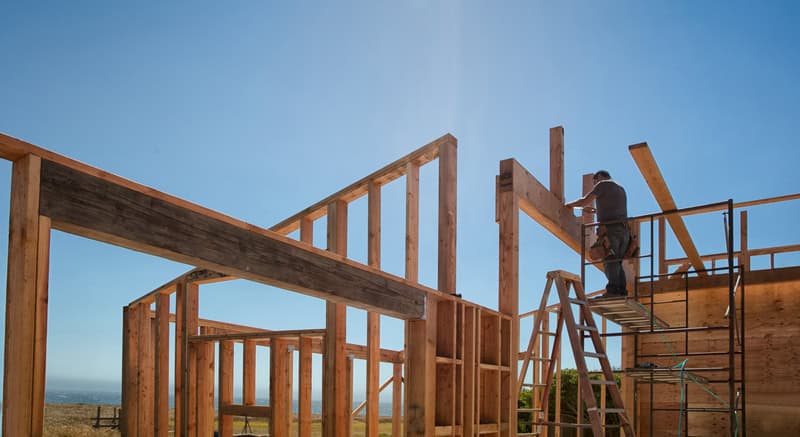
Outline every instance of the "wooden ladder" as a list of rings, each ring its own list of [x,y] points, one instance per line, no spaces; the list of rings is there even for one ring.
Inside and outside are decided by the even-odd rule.
[[[559,350],[562,326],[566,326],[566,330],[571,344],[577,369],[581,394],[590,422],[590,426],[594,436],[603,436],[604,423],[601,417],[601,413],[618,415],[621,427],[627,437],[636,437],[623,404],[622,398],[586,297],[579,276],[559,270],[547,273],[547,281],[538,313],[534,325],[533,334],[538,335],[542,318],[546,316],[544,310],[553,283],[559,294],[560,308],[553,346],[554,354]],[[547,415],[550,386],[554,373],[555,360],[550,360],[547,374],[543,381],[548,382],[542,392],[541,404],[545,407],[542,416],[544,420],[535,424],[547,426],[568,426],[568,424],[547,421]],[[592,385],[605,385],[612,400],[612,408],[598,408]],[[589,379],[586,357],[597,359],[601,366],[603,379]],[[583,345],[584,332],[588,332],[594,348],[594,352],[585,351]],[[579,306],[579,319],[576,321],[572,305]],[[574,290],[575,298],[570,297],[570,287]],[[536,339],[532,336],[531,343]]]

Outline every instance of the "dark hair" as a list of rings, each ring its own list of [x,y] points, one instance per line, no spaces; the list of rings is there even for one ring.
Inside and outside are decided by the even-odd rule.
[[[598,170],[598,171],[594,173],[593,178],[595,179],[599,177],[602,177],[610,179],[610,174],[608,171],[604,170]]]

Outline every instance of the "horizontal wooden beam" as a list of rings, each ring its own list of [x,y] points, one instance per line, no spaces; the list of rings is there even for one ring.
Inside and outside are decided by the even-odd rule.
[[[220,334],[216,334],[189,336],[189,342],[223,341],[232,340],[267,339],[278,338],[298,338],[304,336],[309,336],[320,337],[325,335],[326,329],[305,329],[303,330],[290,330],[262,332],[251,332]]]
[[[800,244],[791,244],[793,245],[776,246],[757,249],[748,249],[748,256],[759,256],[783,253],[797,252],[800,251]],[[728,258],[727,252],[704,255],[701,255],[701,259],[705,261],[720,260],[724,260]],[[668,265],[679,265],[688,262],[688,258],[677,258],[667,259],[663,262]],[[733,256],[735,257],[740,255],[741,251],[734,251]]]
[[[675,202],[649,148],[645,142],[628,147],[630,152],[636,164],[644,178],[662,211],[669,211],[677,209]],[[705,276],[705,267],[694,244],[682,218],[678,215],[668,215],[666,218],[682,248],[693,266],[701,276]]]
[[[264,418],[270,417],[271,411],[271,406],[253,405],[228,404],[220,406],[222,415],[240,416]]]
[[[692,276],[687,279],[682,277],[673,279],[669,279],[654,281],[652,286],[655,293],[679,291],[683,292],[687,286],[687,281],[689,290],[712,288],[727,288],[729,285],[728,275],[721,274],[702,277],[696,277]],[[785,268],[770,269],[747,271],[745,280],[747,287],[761,284],[791,282],[800,282],[800,267],[787,267]],[[639,295],[646,295],[650,293],[651,285],[649,281],[638,283]]]
[[[514,159],[507,159],[500,162],[500,174],[498,180],[498,188],[500,192],[513,191],[517,194],[520,209],[571,248],[580,254],[581,248],[581,228],[580,219],[574,216],[573,210],[564,206],[564,203],[560,200]]]
[[[177,284],[181,282],[189,283],[204,284],[228,280],[233,278],[227,275],[206,269],[196,268],[166,283],[129,303],[129,305],[134,305],[140,303],[153,303],[159,294],[171,294],[175,292]]]
[[[404,175],[406,171],[407,164],[412,163],[421,166],[437,158],[441,146],[457,142],[455,138],[449,134],[445,135],[399,159],[320,201],[270,228],[273,231],[285,235],[299,228],[301,219],[315,220],[327,214],[327,205],[336,200],[342,200],[346,202],[351,202],[367,194],[369,182],[372,182],[379,186],[384,185]]]
[[[398,351],[387,349],[379,349],[380,353],[380,362],[399,363],[404,363],[404,356],[403,351]],[[355,358],[365,360],[367,359],[367,346],[354,344],[345,344],[346,354],[351,355]]]
[[[404,319],[418,319],[424,317],[426,292],[433,290],[266,230],[257,230],[207,215],[161,198],[51,161],[43,160],[40,213],[51,218],[54,228],[79,235],[234,276]]]

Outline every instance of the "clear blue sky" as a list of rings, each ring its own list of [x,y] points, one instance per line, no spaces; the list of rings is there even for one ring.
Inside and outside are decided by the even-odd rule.
[[[81,2],[0,5],[0,131],[264,227],[275,223],[448,131],[459,139],[458,288],[466,299],[497,308],[497,227],[494,221],[494,180],[500,159],[515,157],[543,182],[548,180],[548,127],[566,126],[566,197],[578,197],[581,174],[605,167],[628,188],[631,215],[655,211],[657,207],[626,149],[631,144],[647,140],[680,207],[728,199],[745,200],[800,191],[795,172],[800,156],[795,133],[800,113],[798,7],[795,2],[560,2],[346,2]],[[121,306],[186,270],[186,266],[54,231],[52,242],[47,384],[115,382],[120,378]],[[324,327],[324,305],[315,299],[238,281],[203,288],[200,316],[276,329]],[[579,270],[579,258],[527,218],[522,218],[522,308],[532,308],[549,269]],[[751,246],[797,243],[797,204],[751,213]],[[422,253],[421,282],[435,286],[436,170],[426,168],[422,173]],[[384,192],[384,267],[402,275],[402,185],[392,184]],[[689,225],[702,252],[722,250],[720,215]],[[351,255],[366,261],[365,201],[352,205]],[[402,324],[385,322],[382,346],[402,349]],[[365,341],[365,315],[353,310],[348,329],[349,341]],[[0,217],[7,217],[10,163],[1,161]],[[0,246],[7,247],[7,219],[0,220]],[[317,242],[324,246],[324,221],[317,226]]]

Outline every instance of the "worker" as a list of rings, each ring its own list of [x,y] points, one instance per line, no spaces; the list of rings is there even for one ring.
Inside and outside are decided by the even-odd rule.
[[[608,280],[605,297],[616,297],[627,296],[626,277],[622,264],[622,259],[628,248],[631,236],[627,221],[627,202],[626,193],[623,187],[611,178],[610,173],[605,170],[598,170],[593,176],[594,186],[588,194],[572,202],[567,203],[566,207],[580,207],[589,212],[597,212],[598,230],[598,243],[606,249],[603,259],[604,271]],[[594,202],[595,207],[591,207]]]

